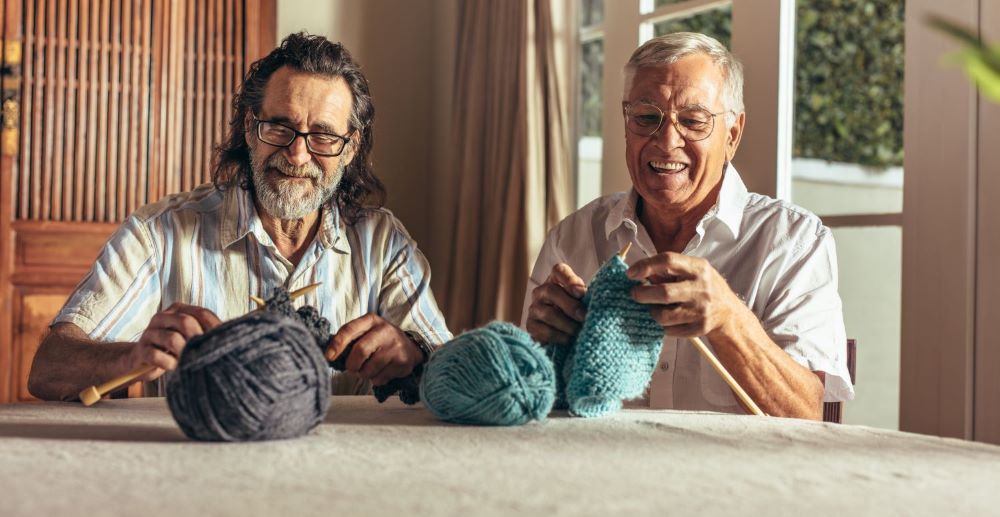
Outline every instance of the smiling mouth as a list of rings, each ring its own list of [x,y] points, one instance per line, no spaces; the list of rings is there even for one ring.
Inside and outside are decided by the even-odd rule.
[[[669,162],[651,161],[646,165],[654,172],[658,174],[674,174],[686,171],[688,167],[687,163],[668,161]]]

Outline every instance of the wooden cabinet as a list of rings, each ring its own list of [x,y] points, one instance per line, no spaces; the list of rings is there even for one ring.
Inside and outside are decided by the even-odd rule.
[[[223,137],[231,112],[231,99],[249,64],[272,49],[275,43],[275,0],[0,0],[3,17],[2,109],[3,117],[0,152],[0,403],[30,399],[25,383],[41,335],[120,222],[138,207],[210,180],[213,148]]]

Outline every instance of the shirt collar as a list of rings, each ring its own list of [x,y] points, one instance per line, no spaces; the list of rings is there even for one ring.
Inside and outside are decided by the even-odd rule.
[[[259,243],[273,245],[270,237],[263,228],[262,224],[253,201],[251,192],[238,186],[230,186],[224,191],[223,214],[221,237],[221,243],[225,249],[246,237],[248,233],[253,233]],[[343,237],[345,228],[343,220],[335,203],[328,203],[323,208],[321,214],[321,225],[317,240],[322,248],[332,248],[340,252],[349,253],[349,246]]]
[[[720,220],[729,230],[733,238],[738,238],[748,194],[747,189],[736,169],[732,164],[728,164],[724,173],[718,201],[706,214],[698,224],[698,234],[703,234],[706,224],[714,218]],[[635,232],[640,224],[636,214],[638,194],[633,187],[612,206],[605,221],[605,237],[609,238],[614,231],[623,226]]]

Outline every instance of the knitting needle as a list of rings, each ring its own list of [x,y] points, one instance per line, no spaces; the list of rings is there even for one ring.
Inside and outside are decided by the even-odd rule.
[[[715,369],[729,386],[745,409],[757,416],[766,416],[752,399],[726,369],[699,337],[694,337],[690,339],[705,358]],[[618,252],[618,258],[624,259],[633,243],[629,242]]]
[[[131,383],[138,378],[155,369],[155,366],[143,364],[127,373],[110,380],[98,386],[90,386],[79,393],[79,397],[84,406],[91,406],[101,399],[101,397],[110,392]]]
[[[321,282],[310,285],[289,293],[289,299],[293,300],[305,295],[319,287]],[[265,307],[267,302],[262,298],[250,294],[249,298],[256,304],[258,309],[261,309]]]
[[[748,411],[757,416],[766,416],[760,409],[752,399],[726,369],[711,351],[699,337],[692,337],[690,340],[726,382],[742,404]]]
[[[617,255],[620,259],[624,260],[626,256],[632,245],[632,242],[630,241],[619,251]]]

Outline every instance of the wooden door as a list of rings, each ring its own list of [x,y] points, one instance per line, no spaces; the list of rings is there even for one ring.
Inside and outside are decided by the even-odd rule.
[[[210,180],[211,148],[221,140],[231,110],[230,99],[249,64],[275,46],[275,0],[0,0],[3,4],[3,131],[0,137],[0,391],[0,402],[32,400],[25,383],[36,348],[49,323],[93,261],[106,239],[130,212],[167,194],[186,190]]]

